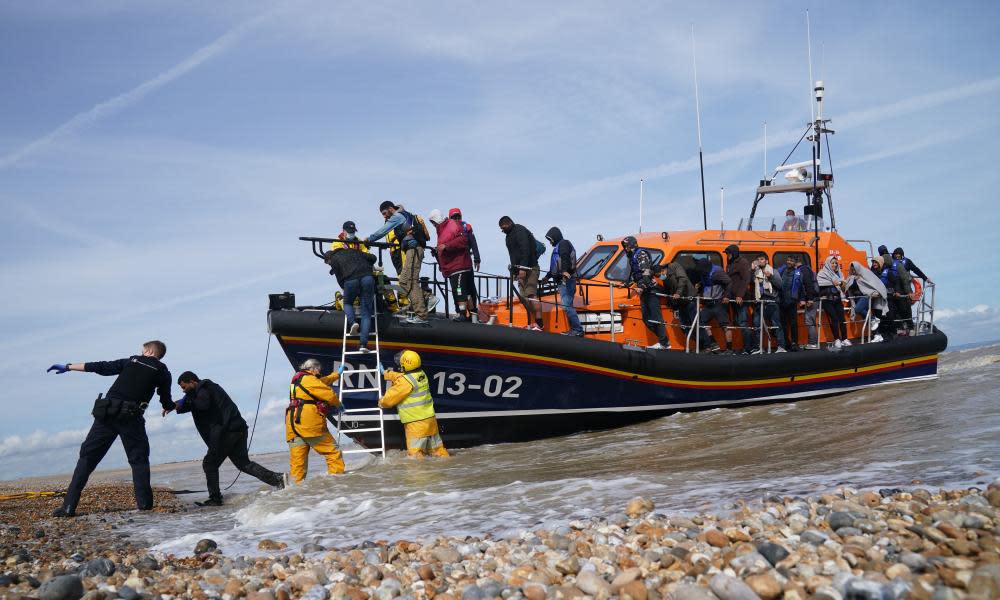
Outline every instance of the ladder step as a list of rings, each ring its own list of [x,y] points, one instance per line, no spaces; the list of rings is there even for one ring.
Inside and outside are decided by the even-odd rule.
[[[380,448],[373,448],[369,449],[362,449],[342,450],[341,453],[344,454],[370,453],[375,453],[384,452],[384,449]]]
[[[342,433],[349,435],[356,433],[374,432],[378,431],[382,431],[382,428],[378,427],[370,428],[346,429],[342,429],[341,432]]]
[[[370,351],[346,351],[342,354],[347,355],[363,355],[374,354],[374,352],[369,350]]]
[[[346,389],[341,391],[341,395],[349,393],[362,392],[370,392],[375,391],[380,393],[381,389],[377,387],[372,388],[362,388]]]
[[[360,408],[346,409],[344,410],[345,414],[348,413],[373,412],[378,412],[382,410],[377,407],[373,408]]]
[[[345,369],[344,374],[361,373],[371,373],[380,371],[376,368],[364,368],[360,369]]]

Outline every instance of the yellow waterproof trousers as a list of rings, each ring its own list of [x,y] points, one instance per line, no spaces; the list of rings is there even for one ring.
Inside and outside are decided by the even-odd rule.
[[[327,470],[329,474],[339,474],[344,472],[345,466],[341,453],[330,432],[326,431],[323,435],[315,437],[296,437],[288,442],[290,451],[290,474],[294,483],[299,483],[306,477],[308,466],[308,456],[310,448],[324,456],[327,464]]]
[[[435,416],[430,418],[404,424],[408,455],[412,457],[432,456],[443,457],[448,457],[449,453],[444,446]]]

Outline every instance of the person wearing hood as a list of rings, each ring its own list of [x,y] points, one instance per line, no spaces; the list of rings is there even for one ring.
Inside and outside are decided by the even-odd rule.
[[[769,323],[778,346],[777,353],[786,352],[786,343],[779,316],[779,301],[782,289],[782,280],[768,263],[767,255],[761,255],[752,262],[753,274],[753,287],[754,310],[752,320],[753,330],[748,341],[748,345],[752,354],[761,354],[760,341],[760,329],[763,321],[765,328]]]
[[[872,273],[876,276],[883,285],[886,293],[885,311],[881,319],[879,329],[879,334],[883,340],[888,342],[894,339],[897,327],[896,302],[898,296],[905,295],[900,279],[885,266],[886,262],[884,256],[875,256],[872,260],[870,268]]]
[[[634,236],[627,236],[620,242],[626,254],[629,266],[628,285],[635,284],[639,291],[641,314],[644,323],[651,332],[656,336],[657,340],[654,344],[647,346],[648,349],[661,350],[670,350],[670,344],[667,334],[660,299],[661,288],[654,280],[654,266],[648,251],[638,246],[638,242]]]
[[[460,219],[445,218],[440,210],[434,209],[427,218],[434,226],[437,232],[437,246],[432,252],[437,259],[443,276],[449,279],[457,314],[454,321],[471,321],[470,306],[474,304],[475,290],[473,271],[473,263],[470,253],[470,237]]]
[[[699,325],[702,329],[702,335],[706,340],[714,340],[705,349],[709,352],[716,352],[720,350],[720,344],[712,338],[711,322],[715,321],[724,332],[724,339],[728,348],[722,350],[727,353],[731,353],[731,335],[727,306],[722,302],[731,283],[729,275],[720,266],[713,264],[708,258],[697,260],[699,279],[696,285],[696,292],[702,297],[699,318]]]
[[[562,334],[579,337],[584,336],[584,331],[574,306],[576,286],[576,279],[575,275],[577,258],[575,248],[569,240],[563,238],[561,231],[558,227],[551,227],[546,234],[546,239],[552,247],[549,270],[543,281],[553,280],[557,285],[560,305],[565,312],[569,329]]]
[[[730,279],[730,284],[722,303],[733,306],[733,322],[740,331],[743,342],[743,353],[749,354],[751,350],[748,337],[751,333],[748,328],[747,307],[744,303],[744,299],[750,288],[751,280],[751,271],[750,264],[746,257],[741,255],[739,248],[736,244],[731,244],[724,250],[727,257],[727,267],[726,271]],[[731,340],[731,333],[727,332],[727,340]]]
[[[847,334],[846,325],[844,321],[844,312],[843,299],[847,288],[846,282],[842,276],[839,260],[839,252],[831,251],[823,267],[817,275],[817,282],[823,310],[828,317],[831,333],[834,340],[832,344],[834,348],[839,349],[845,346],[852,346]]]
[[[907,297],[900,299],[898,311],[905,325],[908,329],[913,329],[912,310],[913,297],[909,297],[910,291],[913,287],[912,280],[913,276],[924,280],[925,284],[931,283],[930,278],[926,276],[922,270],[913,263],[910,259],[906,257],[904,251],[900,246],[893,250],[891,268],[900,278],[904,283],[907,293]]]
[[[330,274],[336,278],[343,291],[343,309],[350,328],[350,335],[360,335],[360,351],[366,351],[374,314],[375,284],[373,265],[376,261],[376,256],[360,249],[365,247],[356,236],[357,228],[353,222],[349,221],[344,223],[340,241],[331,244],[331,250],[324,253],[324,260],[330,267]],[[360,299],[360,322],[355,313],[354,302]]]
[[[178,377],[178,384],[185,393],[184,397],[176,402],[176,414],[191,413],[195,426],[208,449],[203,461],[203,469],[205,473],[209,496],[208,500],[197,504],[204,506],[221,506],[223,502],[219,479],[219,467],[228,458],[239,471],[244,472],[277,489],[285,487],[283,474],[272,471],[249,459],[247,443],[248,437],[248,426],[235,403],[221,386],[208,379],[201,380],[192,371],[186,371]]]
[[[695,287],[688,275],[688,271],[681,261],[685,259],[690,262],[690,268],[694,268],[693,260],[689,257],[683,257],[667,264],[661,272],[660,276],[663,282],[663,289],[667,297],[667,304],[673,311],[677,319],[681,324],[684,334],[693,324],[695,312],[695,305],[691,299],[696,295]]]
[[[521,224],[517,224],[508,216],[504,216],[499,219],[498,225],[505,236],[505,243],[508,250],[510,262],[509,269],[519,286],[519,292],[526,304],[525,308],[535,321],[526,327],[532,331],[543,331],[542,309],[537,297],[537,289],[540,270],[538,260],[544,250],[544,246],[537,242],[531,231]]]
[[[851,318],[866,321],[869,310],[873,311],[870,328],[874,331],[878,329],[880,318],[887,312],[887,290],[880,278],[868,268],[858,261],[852,261],[849,266],[849,272],[846,284],[848,297],[851,303]]]
[[[327,426],[327,413],[342,407],[341,403],[331,386],[338,381],[344,368],[343,363],[339,369],[325,376],[321,376],[322,363],[313,357],[303,362],[291,380],[289,395],[289,404],[285,412],[286,439],[290,453],[290,474],[292,481],[298,485],[307,475],[309,450],[312,449],[324,457],[329,475],[343,473],[345,466],[341,452]]]

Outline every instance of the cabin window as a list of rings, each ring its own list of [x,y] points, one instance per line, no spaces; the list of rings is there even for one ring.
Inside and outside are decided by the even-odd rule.
[[[604,266],[611,258],[617,249],[617,245],[602,245],[592,249],[578,262],[576,270],[576,275],[578,279],[590,279],[597,275]]]
[[[771,264],[775,269],[783,267],[788,256],[793,256],[801,259],[804,265],[812,267],[809,254],[804,252],[795,252],[779,251],[774,253],[774,258]]]
[[[767,258],[767,253],[760,251],[741,251],[741,256],[745,257],[751,265],[758,257],[763,256]],[[768,258],[769,262],[771,260]]]
[[[605,273],[605,278],[609,280],[622,281],[626,280],[629,275],[630,267],[627,253],[622,251]],[[659,265],[664,255],[663,251],[653,248],[641,248],[649,253],[652,265],[653,266]]]
[[[722,256],[718,252],[708,251],[692,251],[682,250],[677,253],[671,261],[676,262],[683,258],[686,258],[692,261],[696,264],[698,260],[707,259],[713,264],[722,267]],[[682,262],[688,262],[686,260]]]

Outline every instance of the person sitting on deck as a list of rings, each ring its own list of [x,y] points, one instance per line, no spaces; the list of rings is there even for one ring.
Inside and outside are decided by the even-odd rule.
[[[786,212],[786,217],[784,223],[782,224],[781,231],[806,231],[806,224],[805,220],[797,216],[793,209],[788,209]]]
[[[415,351],[405,350],[395,355],[394,361],[399,371],[385,371],[384,378],[392,384],[379,401],[379,406],[384,409],[396,407],[399,418],[404,428],[408,455],[412,457],[432,456],[445,457],[449,456],[439,432],[428,378],[422,369],[420,356]]]
[[[719,343],[713,339],[710,323],[714,320],[725,333],[723,338],[727,344],[727,348],[723,351],[731,353],[728,347],[732,337],[728,330],[730,324],[727,307],[722,301],[731,282],[730,278],[724,269],[705,258],[698,260],[697,264],[700,275],[700,279],[697,285],[697,290],[702,298],[699,321],[699,325],[702,329],[702,334],[706,339],[705,349],[709,352],[717,352],[721,349]],[[707,340],[713,340],[709,345]]]
[[[870,310],[874,311],[871,318],[871,331],[878,330],[880,316],[885,314],[887,302],[887,291],[885,285],[877,275],[858,261],[852,261],[849,266],[849,275],[846,283],[848,297],[852,306],[850,314],[851,320],[857,319],[863,321],[867,319]]]
[[[752,354],[759,354],[762,350],[760,346],[760,328],[763,324],[769,324],[773,331],[773,335],[777,343],[777,353],[786,352],[786,343],[781,325],[778,302],[781,294],[782,286],[782,280],[768,263],[767,256],[762,254],[752,262],[753,274],[754,308],[752,320],[753,330],[747,343]]]
[[[621,243],[627,256],[630,268],[628,282],[637,286],[640,291],[640,307],[643,321],[647,327],[657,338],[657,342],[646,348],[657,350],[670,350],[670,344],[666,331],[660,300],[662,289],[655,281],[653,275],[654,266],[648,251],[639,247],[636,238],[632,236],[626,236]]]

